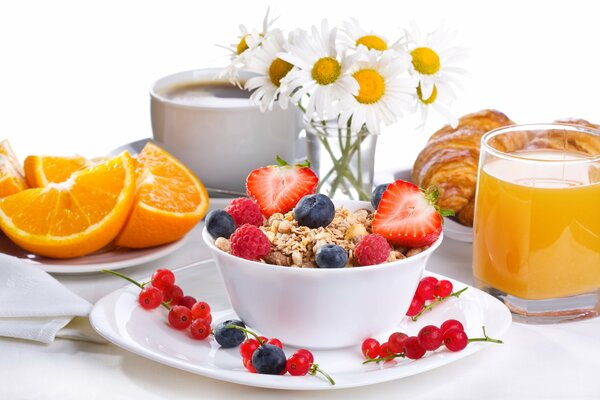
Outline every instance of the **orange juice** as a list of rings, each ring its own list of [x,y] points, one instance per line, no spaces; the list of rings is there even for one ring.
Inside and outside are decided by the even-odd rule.
[[[525,163],[498,158],[486,163],[479,173],[474,228],[474,251],[473,270],[475,278],[481,283],[523,299],[534,300],[565,297],[590,292],[600,288],[600,167],[599,163],[556,163],[540,161]],[[534,159],[577,160],[583,158],[576,153],[554,150],[539,150],[510,154]]]

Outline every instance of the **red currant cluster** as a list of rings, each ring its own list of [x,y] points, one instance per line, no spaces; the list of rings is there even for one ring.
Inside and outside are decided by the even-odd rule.
[[[434,277],[429,276],[421,279],[406,315],[411,317],[414,322],[426,311],[428,311],[444,300],[450,297],[458,297],[468,288],[466,287],[457,292],[453,292],[453,286],[451,282],[447,280],[439,280]]]
[[[361,350],[367,361],[363,363],[388,361],[399,357],[403,358],[416,359],[422,358],[427,351],[435,351],[444,344],[447,349],[453,352],[457,352],[463,350],[469,342],[482,341],[497,343],[502,343],[502,341],[488,337],[483,326],[483,338],[468,338],[460,321],[452,319],[446,321],[439,327],[432,325],[428,325],[424,327],[418,332],[417,336],[410,336],[401,332],[395,332],[391,334],[387,342],[380,344],[375,338],[369,338],[363,341]]]

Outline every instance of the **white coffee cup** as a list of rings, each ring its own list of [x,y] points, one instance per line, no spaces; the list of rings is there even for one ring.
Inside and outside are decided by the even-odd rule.
[[[160,79],[151,87],[151,120],[154,139],[197,174],[206,187],[245,192],[245,179],[249,172],[257,167],[274,164],[276,155],[291,162],[303,157],[305,153],[305,146],[299,145],[298,134],[301,129],[301,113],[294,107],[283,110],[276,104],[271,111],[263,112],[247,98],[205,98],[186,104],[176,99],[168,98],[163,94],[168,87],[197,82],[228,82],[223,78],[219,78],[220,69],[202,69],[177,73]],[[240,77],[242,81],[253,75],[241,72]]]

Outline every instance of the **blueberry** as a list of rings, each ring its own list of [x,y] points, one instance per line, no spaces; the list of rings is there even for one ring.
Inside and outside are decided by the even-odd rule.
[[[348,261],[348,255],[345,250],[341,247],[337,245],[329,244],[320,246],[317,251],[315,256],[315,260],[317,264],[320,268],[344,268]]]
[[[206,216],[205,223],[207,230],[211,236],[215,239],[219,237],[230,238],[231,234],[235,231],[236,225],[231,215],[223,210],[218,209],[210,211]]]
[[[245,324],[241,321],[237,320],[227,320],[222,322],[215,327],[214,332],[215,340],[224,348],[230,348],[238,346],[246,339],[244,332],[240,330],[233,328],[226,328],[227,325],[236,325],[245,328]]]
[[[261,374],[280,375],[286,368],[286,356],[282,349],[272,344],[264,344],[255,350],[252,356],[252,364],[258,373]]]
[[[335,207],[332,201],[326,196],[322,194],[315,194],[302,197],[294,209],[294,216],[299,225],[311,228],[325,227],[331,223],[335,215]]]
[[[377,186],[374,190],[372,194],[371,201],[372,206],[376,209],[377,209],[379,204],[381,200],[382,195],[389,185],[390,184],[382,184]]]

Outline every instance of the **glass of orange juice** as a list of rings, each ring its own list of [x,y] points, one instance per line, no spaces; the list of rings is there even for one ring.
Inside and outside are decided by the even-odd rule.
[[[474,223],[473,271],[476,285],[500,299],[510,308],[516,321],[532,323],[550,323],[594,317],[600,314],[600,131],[574,125],[552,124],[536,124],[506,127],[489,132],[482,137]]]

